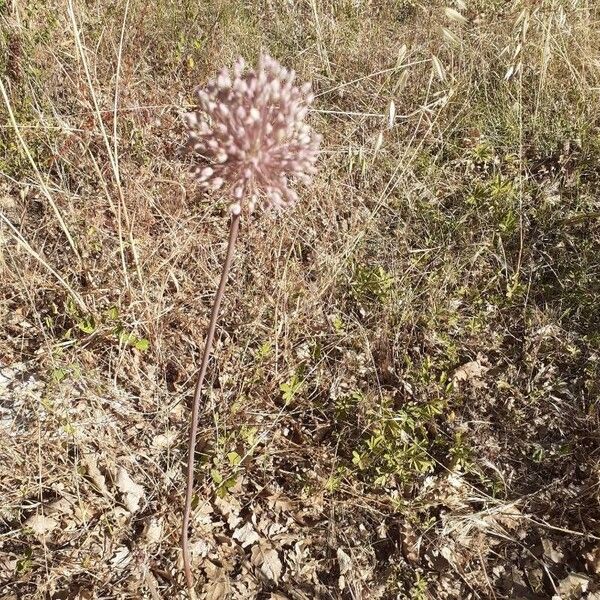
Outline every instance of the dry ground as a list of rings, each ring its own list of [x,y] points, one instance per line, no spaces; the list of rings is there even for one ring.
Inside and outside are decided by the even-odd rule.
[[[600,298],[600,8],[595,0],[469,0],[444,3],[400,0],[47,1],[0,0],[0,271],[0,597],[4,599],[184,598],[179,541],[189,403],[227,232],[227,201],[199,193],[188,179],[181,115],[191,104],[193,88],[240,55],[252,62],[264,49],[314,83],[317,99],[310,121],[324,137],[319,176],[294,210],[283,216],[256,215],[244,223],[210,368],[201,424],[192,538],[199,597],[249,599],[600,598],[599,302]]]

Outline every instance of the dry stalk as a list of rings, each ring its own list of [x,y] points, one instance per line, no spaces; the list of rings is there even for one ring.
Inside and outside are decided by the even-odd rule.
[[[191,513],[194,477],[194,456],[196,443],[199,413],[203,382],[205,377],[215,332],[219,311],[232,262],[236,240],[238,236],[240,221],[240,214],[232,214],[230,224],[229,236],[226,256],[222,269],[219,285],[213,303],[203,356],[194,396],[188,444],[187,482],[182,531],[182,546],[184,569],[187,586],[193,596],[194,581],[191,566],[188,531]]]

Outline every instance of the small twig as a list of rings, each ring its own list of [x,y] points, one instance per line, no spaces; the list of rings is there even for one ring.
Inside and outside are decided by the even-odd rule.
[[[182,545],[184,569],[187,587],[191,597],[195,598],[194,585],[194,580],[191,569],[191,562],[188,533],[191,511],[194,477],[194,460],[200,404],[203,383],[206,372],[215,332],[218,315],[233,257],[235,244],[239,232],[240,214],[232,214],[229,235],[226,258],[223,264],[219,285],[213,303],[201,366],[195,391],[189,435],[187,473],[187,483],[182,532]]]

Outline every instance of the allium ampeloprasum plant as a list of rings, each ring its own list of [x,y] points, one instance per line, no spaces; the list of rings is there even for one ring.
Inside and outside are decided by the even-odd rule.
[[[193,591],[194,583],[191,567],[188,533],[192,502],[195,446],[202,388],[215,331],[217,318],[232,260],[241,218],[260,206],[270,209],[284,209],[297,201],[299,195],[289,186],[296,181],[309,183],[314,172],[320,138],[304,121],[313,98],[310,82],[299,87],[295,83],[295,72],[283,67],[271,57],[263,55],[255,69],[246,69],[243,59],[238,60],[231,73],[225,68],[204,87],[197,90],[198,110],[185,115],[190,147],[199,159],[192,172],[202,188],[211,191],[221,190],[230,197],[230,226],[227,250],[219,284],[213,303],[208,331],[194,398],[189,437],[186,494],[182,533],[183,561],[187,587]]]

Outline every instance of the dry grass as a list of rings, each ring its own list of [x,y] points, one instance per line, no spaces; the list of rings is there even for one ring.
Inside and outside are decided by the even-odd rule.
[[[286,217],[258,215],[243,224],[237,257],[222,313],[201,423],[193,549],[201,598],[598,598],[600,562],[598,361],[600,92],[600,11],[590,0],[434,2],[378,0],[147,3],[138,0],[34,3],[0,0],[0,150],[0,598],[184,598],[179,542],[189,401],[226,237],[227,200],[200,195],[188,178],[181,119],[194,87],[240,54],[252,61],[264,49],[314,83],[318,97],[311,120],[325,138],[318,179]]]

